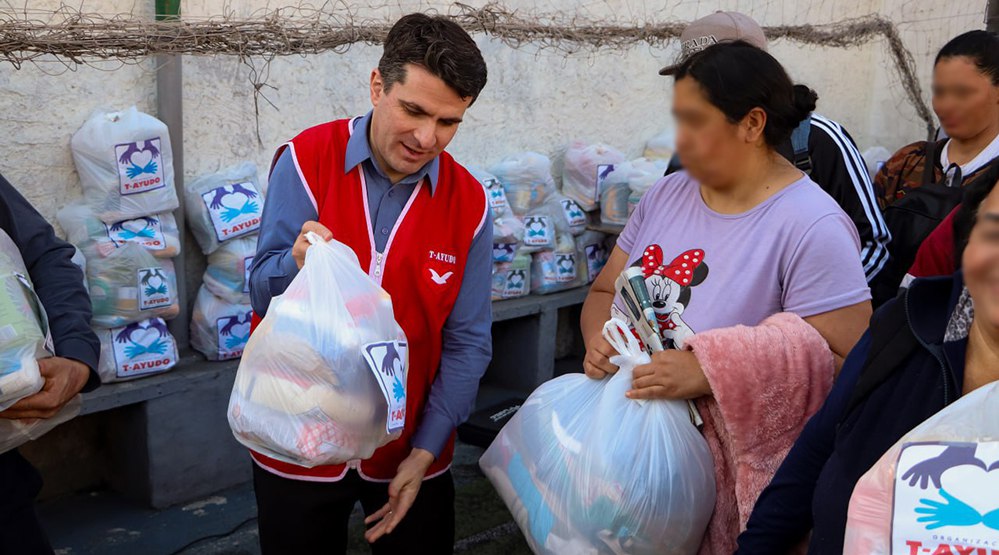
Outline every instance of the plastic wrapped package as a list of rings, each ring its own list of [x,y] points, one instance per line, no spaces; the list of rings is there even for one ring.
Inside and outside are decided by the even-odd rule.
[[[52,355],[53,349],[48,332],[48,320],[43,306],[37,296],[19,249],[6,232],[0,229],[0,277],[4,290],[0,298],[0,410],[4,410],[23,398],[36,393],[42,389],[44,381],[40,374],[37,359]]]
[[[494,216],[493,223],[493,241],[499,243],[520,243],[524,237],[524,221],[509,211],[500,216]]]
[[[578,235],[586,231],[588,221],[587,214],[577,202],[561,194],[557,194],[550,196],[546,203],[551,215],[557,224],[555,227],[573,235]]]
[[[559,234],[555,249],[537,252],[532,255],[531,282],[531,292],[537,294],[548,294],[574,287],[580,284],[578,280],[577,256],[575,242],[572,236],[568,234]]]
[[[620,152],[604,144],[589,144],[579,141],[575,141],[568,147],[565,156],[562,178],[562,191],[565,195],[574,200],[587,212],[596,210],[600,202],[600,181],[613,170],[615,165],[625,161],[625,156]]]
[[[208,264],[203,277],[204,285],[215,295],[232,304],[249,304],[249,274],[256,251],[257,241],[257,234],[226,241],[218,250],[208,256]]]
[[[522,297],[529,294],[531,281],[530,277],[532,261],[531,255],[523,252],[518,252],[507,262],[494,263],[492,278],[492,300],[496,301]]]
[[[325,242],[313,233],[306,235],[312,244],[307,251],[305,265],[282,295],[273,299],[267,313],[249,340],[236,377],[228,411],[228,420],[238,442],[273,459],[308,467],[369,458],[377,448],[399,437],[405,424],[408,347],[404,333],[394,319],[391,298],[361,269],[352,249],[335,241]]]
[[[578,285],[586,285],[594,281],[609,259],[610,251],[607,247],[607,235],[594,231],[588,231],[575,238],[576,247],[577,281]]]
[[[581,374],[566,374],[542,385],[532,393],[480,459],[480,466],[510,511],[534,553],[548,555],[601,555],[605,554],[660,555],[696,554],[715,504],[714,464],[706,442],[690,420],[687,403],[674,400],[637,401],[624,396],[631,387],[633,367],[651,361],[623,322],[610,321],[604,331],[620,354],[610,360],[621,368],[611,377],[596,381]]]
[[[986,553],[987,549],[977,547],[999,545],[999,382],[992,382],[964,396],[917,426],[898,441],[858,481],[850,500],[843,554],[866,555],[898,553]]]
[[[139,111],[135,106],[123,111],[96,111],[72,137],[70,146],[87,202],[102,221],[111,223],[174,210],[179,206],[174,183],[173,157],[167,126],[154,117]]]
[[[520,247],[520,243],[494,243],[493,248],[493,262],[497,264],[500,263],[514,262],[513,261],[517,252]]]
[[[892,156],[892,152],[885,148],[880,146],[875,146],[867,149],[862,153],[865,163],[867,169],[872,180],[881,168]]]
[[[608,225],[623,225],[627,224],[629,200],[631,193],[629,183],[633,172],[631,162],[624,162],[617,164],[600,182],[600,214],[601,222]]]
[[[640,158],[631,162],[632,172],[628,183],[630,191],[628,202],[628,218],[632,214],[643,196],[653,185],[663,178],[668,167],[668,161]]]
[[[172,319],[180,312],[177,294],[177,278],[173,264],[170,260],[156,258],[143,248],[133,243],[129,243],[111,251],[107,256],[101,256],[94,245],[84,251],[87,261],[87,273],[93,312],[92,325],[103,328],[113,328],[152,318]]]
[[[176,365],[178,358],[177,346],[164,321],[158,317],[108,329],[94,328],[101,342],[101,350],[98,373],[103,384],[128,380],[162,373],[171,369]]]
[[[668,162],[672,157],[675,151],[675,130],[665,130],[647,141],[643,154],[644,158],[652,160],[660,160]]]
[[[254,163],[244,162],[217,172],[194,179],[185,186],[185,207],[188,217],[188,225],[205,255],[211,254],[225,241],[257,232],[259,230],[264,201],[263,191],[259,185],[257,169]]]
[[[52,418],[27,420],[9,419],[0,419],[0,453],[4,453],[21,446],[44,435],[56,427],[78,416],[82,407],[82,397],[77,395],[68,402]]]
[[[467,167],[468,171],[481,183],[486,193],[487,198],[494,217],[506,214],[509,210],[509,204],[502,184],[497,177],[486,171],[476,167]]]
[[[248,303],[231,303],[211,293],[206,284],[199,289],[193,308],[190,331],[191,346],[200,352],[209,360],[227,360],[241,357],[250,335],[252,308]]]
[[[138,244],[158,258],[172,258],[180,254],[180,237],[176,220],[170,212],[160,213],[112,223],[103,223],[86,205],[68,205],[57,213],[57,219],[67,234],[67,240],[81,249],[87,249],[92,246],[105,257],[113,250],[128,243]]]
[[[80,268],[83,276],[82,283],[89,296],[89,284],[87,280],[86,273],[86,258],[83,254],[79,249],[80,248],[75,248],[74,254],[71,260],[76,266]]]
[[[498,179],[503,186],[510,209],[518,216],[523,216],[531,209],[541,206],[549,196],[555,192],[556,188],[551,172],[551,163],[548,157],[535,152],[526,152],[505,157],[489,171]]]

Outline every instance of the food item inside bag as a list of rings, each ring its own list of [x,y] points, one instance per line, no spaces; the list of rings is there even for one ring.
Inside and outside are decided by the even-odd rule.
[[[597,381],[580,374],[567,374],[539,386],[512,418],[480,459],[480,466],[514,517],[534,553],[548,555],[579,554],[696,554],[715,504],[714,465],[707,443],[691,422],[686,402],[671,400],[636,401],[624,397],[632,383],[632,369],[650,361],[624,323],[612,321],[605,326],[605,335],[620,354],[610,360],[621,368],[615,375]]]
[[[521,251],[512,256],[509,262],[499,262],[494,264],[492,287],[492,300],[503,300],[523,297],[530,293],[531,280],[530,278],[532,258],[530,254]]]
[[[176,342],[162,319],[153,318],[110,329],[94,328],[101,342],[101,350],[98,373],[103,383],[123,381],[163,373],[175,367],[178,357]]]
[[[205,287],[215,295],[230,303],[249,304],[249,276],[256,250],[258,236],[255,234],[242,237],[223,243],[220,248],[208,256],[208,264],[203,277]]]
[[[77,204],[66,206],[57,213],[57,219],[67,234],[67,240],[81,249],[94,248],[105,257],[114,249],[129,243],[139,244],[157,258],[172,258],[180,254],[180,237],[176,221],[170,211],[111,223],[106,223],[97,218],[89,207]]]
[[[147,250],[134,243],[128,243],[114,249],[106,256],[102,256],[97,245],[93,244],[82,250],[87,259],[87,274],[93,310],[93,326],[105,328],[113,328],[151,318],[171,319],[179,313],[179,303],[177,293],[177,278],[172,261],[153,257]]]
[[[909,553],[965,553],[977,555],[988,551],[983,546],[999,544],[999,382],[992,382],[962,397],[907,433],[858,481],[850,501],[843,553],[849,555]]]
[[[489,171],[498,179],[503,186],[510,209],[518,216],[524,216],[529,210],[541,206],[550,195],[555,193],[556,189],[551,173],[551,163],[548,157],[535,152],[526,152],[505,157]]]
[[[629,184],[633,171],[631,162],[623,162],[615,165],[613,170],[608,173],[600,182],[600,214],[601,222],[608,225],[624,226],[627,222],[628,216],[629,199],[631,192]]]
[[[52,418],[23,420],[13,419],[0,419],[0,453],[4,453],[31,441],[39,438],[61,424],[73,419],[78,416],[82,407],[82,397],[77,395],[68,402]]]
[[[575,239],[577,250],[577,275],[579,285],[586,285],[594,281],[609,259],[610,251],[607,246],[607,235],[594,231],[588,231]]]
[[[615,165],[625,161],[625,156],[620,152],[604,144],[589,144],[579,141],[574,141],[566,151],[563,170],[562,191],[566,196],[576,201],[586,212],[597,210],[600,202],[600,181],[613,170]]]
[[[667,162],[671,159],[675,151],[675,130],[666,130],[647,141],[643,154],[643,157],[650,160],[661,160]]]
[[[226,169],[194,179],[185,186],[185,207],[190,228],[205,255],[211,254],[225,241],[258,232],[264,204],[264,193],[258,182],[257,167],[251,162],[244,162]]]
[[[510,243],[515,244],[521,242],[524,236],[524,224],[522,220],[511,212],[506,212],[504,215],[493,218],[493,236],[494,242],[501,243]]]
[[[555,249],[537,252],[532,255],[531,282],[531,292],[538,294],[547,294],[571,288],[579,285],[577,275],[577,257],[575,242],[572,236],[568,234],[562,234],[558,236],[558,241]]]
[[[3,293],[0,297],[0,410],[5,410],[23,398],[36,393],[42,389],[44,381],[40,374],[37,360],[51,355],[54,351],[48,332],[48,321],[44,308],[34,291],[34,287],[17,246],[5,231],[0,230],[0,279],[3,285]]]
[[[265,316],[248,341],[236,378],[227,414],[236,439],[245,446],[274,459],[308,467],[369,458],[377,448],[399,437],[405,423],[408,368],[408,346],[405,335],[394,319],[391,298],[361,270],[352,249],[335,241],[326,242],[314,234],[307,234],[310,243],[304,266],[281,296],[273,298]]]
[[[242,355],[249,337],[252,317],[252,307],[247,303],[232,303],[214,295],[205,284],[200,288],[193,307],[190,334],[191,345],[209,360],[226,360],[238,358]]]
[[[86,200],[100,219],[108,224],[152,214],[172,211],[179,206],[175,188],[172,150],[167,126],[152,116],[141,112],[135,106],[123,111],[96,111],[72,137],[70,145],[75,165],[80,178]]]

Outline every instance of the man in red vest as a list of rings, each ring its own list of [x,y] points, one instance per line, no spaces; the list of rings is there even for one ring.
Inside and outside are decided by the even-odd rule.
[[[333,466],[302,468],[252,452],[261,544],[264,553],[342,553],[346,550],[348,517],[359,500],[367,516],[367,538],[374,553],[452,553],[454,538],[454,488],[450,470],[456,426],[467,418],[491,354],[491,277],[492,231],[487,200],[482,186],[444,151],[487,79],[486,65],[476,44],[460,26],[443,17],[414,14],[401,18],[388,33],[381,58],[369,81],[373,108],[366,116],[330,122],[308,129],[278,149],[272,168],[256,255],[251,274],[251,295],[254,311],[262,317],[272,297],[282,293],[304,263],[308,230],[350,246],[364,269],[391,295],[396,318],[407,335],[410,361],[405,427],[400,438],[378,449],[371,458]]]

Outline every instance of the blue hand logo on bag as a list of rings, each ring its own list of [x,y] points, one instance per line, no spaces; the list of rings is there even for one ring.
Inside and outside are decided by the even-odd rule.
[[[137,219],[120,221],[115,223],[110,226],[110,231],[116,234],[115,239],[119,242],[133,241],[139,239],[154,239],[157,235],[157,227],[159,224],[159,219],[152,217],[142,217]],[[138,224],[143,224],[142,227],[136,227]]]
[[[525,289],[526,285],[526,270],[514,270],[509,272],[507,280],[507,289],[513,291],[520,291]]]
[[[158,295],[168,295],[169,292],[166,278],[163,274],[161,268],[148,268],[140,270],[140,283],[144,288],[144,292],[147,297],[152,297]]]
[[[539,244],[538,240],[530,240],[537,237],[543,240],[540,243],[546,243],[549,232],[549,225],[547,217],[533,216],[525,219],[525,227],[528,240],[526,243],[531,244]]]
[[[386,432],[393,433],[401,429],[405,426],[406,406],[406,388],[405,384],[407,353],[408,346],[405,342],[397,341],[387,341],[368,344],[364,346],[364,356],[378,383],[387,404]]]
[[[252,312],[247,311],[243,314],[239,314],[220,319],[219,324],[219,333],[220,339],[224,337],[224,348],[230,351],[241,351],[246,344],[250,335],[250,326],[252,318]]]
[[[158,319],[148,321],[145,325],[141,323],[134,323],[124,327],[115,337],[115,342],[127,344],[123,351],[127,358],[132,359],[151,354],[158,355],[165,354],[169,348],[169,344],[163,339],[170,334],[164,322]]]
[[[235,184],[230,187],[221,187],[215,190],[214,195],[210,203],[210,208],[214,210],[221,210],[220,216],[224,222],[229,223],[243,215],[253,215],[259,213],[259,204],[252,200],[258,196],[257,192],[241,184]],[[245,197],[244,202],[238,206],[225,205],[223,201],[229,196],[240,194]]]
[[[201,194],[204,205],[208,210],[218,240],[222,241],[252,232],[259,228],[262,205],[262,198],[253,182],[247,181],[218,187]]]
[[[571,254],[558,254],[556,257],[556,267],[557,267],[559,276],[574,275],[575,273],[575,257]]]
[[[137,142],[129,143],[124,151],[120,155],[118,160],[121,165],[126,167],[126,175],[131,179],[145,174],[156,175],[159,169],[157,161],[160,156],[159,150],[156,146],[157,139],[144,140],[141,149]],[[136,155],[147,154],[147,156],[141,156],[136,161]]]
[[[563,209],[570,224],[571,225],[575,225],[575,223],[581,220],[585,221],[585,214],[577,203],[569,198],[562,201]]]

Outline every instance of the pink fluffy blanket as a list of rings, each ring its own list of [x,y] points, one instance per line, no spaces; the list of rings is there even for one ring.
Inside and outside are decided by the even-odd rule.
[[[717,494],[715,510],[700,549],[700,555],[721,555],[734,553],[738,535],[744,528],[759,494],[770,481],[809,417],[818,410],[831,388],[834,377],[834,357],[823,337],[811,326],[794,314],[780,313],[753,327],[739,326],[709,331],[695,335],[686,341],[686,348],[693,351],[710,383],[713,395],[697,400],[697,406],[704,420],[703,432],[714,458]]]

